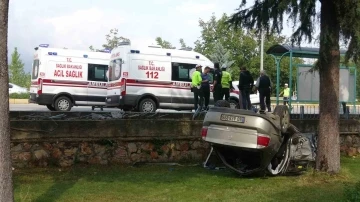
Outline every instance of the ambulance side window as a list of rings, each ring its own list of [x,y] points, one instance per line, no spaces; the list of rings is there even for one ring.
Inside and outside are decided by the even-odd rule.
[[[108,65],[90,64],[88,64],[88,81],[92,81],[107,82],[106,71],[107,73]]]
[[[173,62],[172,65],[172,80],[174,81],[178,81],[191,82],[190,75],[190,70],[194,68],[195,68],[196,64],[181,63],[177,63]]]

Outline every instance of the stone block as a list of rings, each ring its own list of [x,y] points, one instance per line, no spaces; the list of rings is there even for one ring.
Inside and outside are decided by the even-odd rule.
[[[137,151],[137,145],[134,143],[129,143],[127,146],[129,154],[136,153]]]
[[[35,159],[40,160],[46,158],[50,157],[49,156],[49,155],[45,150],[41,149],[42,150],[37,150],[33,152]]]

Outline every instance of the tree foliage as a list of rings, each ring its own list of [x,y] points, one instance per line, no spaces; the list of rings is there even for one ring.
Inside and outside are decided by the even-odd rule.
[[[123,42],[130,42],[130,39],[126,38],[122,36],[118,36],[119,32],[118,29],[115,28],[110,30],[109,34],[105,35],[106,39],[106,43],[102,45],[103,49],[106,49],[111,50],[117,47]],[[88,48],[92,51],[99,51],[99,49],[94,48],[92,45]]]
[[[193,48],[189,46],[188,47],[182,38],[179,40],[181,47],[181,49],[192,50]]]
[[[20,55],[16,47],[15,47],[14,51],[11,55],[11,62],[9,65],[9,82],[12,83],[16,84],[20,86],[25,87],[29,89],[31,81],[31,75],[30,73],[26,73],[24,69],[24,64],[20,58]]]
[[[221,68],[222,67],[224,66],[228,68],[232,66],[232,64],[236,61],[232,60],[230,51],[225,49],[222,45],[222,44],[218,42],[218,43],[215,44],[214,51],[212,55],[210,55],[210,59],[214,62],[218,62]],[[234,68],[230,68],[230,73],[234,74],[233,73]]]
[[[213,14],[209,21],[199,20],[199,25],[201,29],[201,36],[195,43],[195,51],[202,53],[213,61],[216,60],[213,55],[219,52],[217,46],[221,45],[225,52],[219,54],[229,54],[229,60],[234,62],[230,68],[234,80],[239,79],[239,67],[245,66],[256,79],[259,75],[260,67],[260,42],[259,38],[254,31],[249,31],[247,32],[241,29],[235,29],[232,27],[229,28],[227,22],[231,18],[224,13],[221,18],[217,19],[214,14]],[[276,81],[276,67],[274,59],[271,56],[264,54],[264,68],[267,72],[267,73],[274,82]],[[280,82],[283,84],[289,82],[289,58],[284,58],[281,63],[280,69],[281,67]],[[279,44],[286,43],[286,38],[282,36],[270,35],[264,43],[264,52],[273,45],[279,43]],[[303,60],[297,58],[293,60],[293,64],[302,64]],[[296,78],[296,74],[294,70],[293,77],[294,82]]]
[[[262,30],[266,31],[267,35],[280,34],[283,29],[283,24],[285,15],[289,15],[289,18],[292,22],[294,31],[291,37],[292,45],[296,44],[299,45],[304,41],[312,42],[315,37],[315,25],[320,23],[321,12],[316,12],[316,3],[318,0],[294,0],[290,1],[274,0],[255,0],[254,5],[248,8],[244,8],[246,4],[247,0],[243,0],[237,11],[227,22],[231,24],[235,28],[240,28],[238,27],[254,30],[257,34]],[[346,46],[348,44],[348,50],[345,59],[346,63],[351,59],[357,62],[360,55],[360,10],[360,1],[352,0],[329,0],[335,4],[336,13],[330,14],[336,16],[337,23],[339,27],[340,36]],[[323,0],[318,1],[321,3]]]
[[[156,37],[155,41],[158,43],[156,44],[162,47],[163,48],[170,49],[174,49],[177,47],[175,47],[168,41],[164,40],[160,37]]]

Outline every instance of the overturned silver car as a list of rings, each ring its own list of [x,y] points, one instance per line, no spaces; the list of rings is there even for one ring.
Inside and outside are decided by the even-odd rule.
[[[209,158],[212,152],[215,152],[225,166],[242,175],[248,175],[265,171],[271,175],[279,175],[291,172],[298,172],[306,170],[310,166],[312,166],[315,160],[316,150],[316,134],[303,134],[294,126],[290,122],[290,117],[287,106],[276,106],[273,112],[256,112],[248,110],[232,109],[227,101],[222,100],[217,102],[215,107],[211,108],[206,114],[203,122],[202,135],[202,139],[207,142],[211,143],[212,147],[211,151],[207,160],[204,164],[207,166]]]

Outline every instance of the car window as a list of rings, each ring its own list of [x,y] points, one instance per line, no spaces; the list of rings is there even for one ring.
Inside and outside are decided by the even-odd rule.
[[[13,85],[11,84],[9,84],[9,88],[13,88]]]

